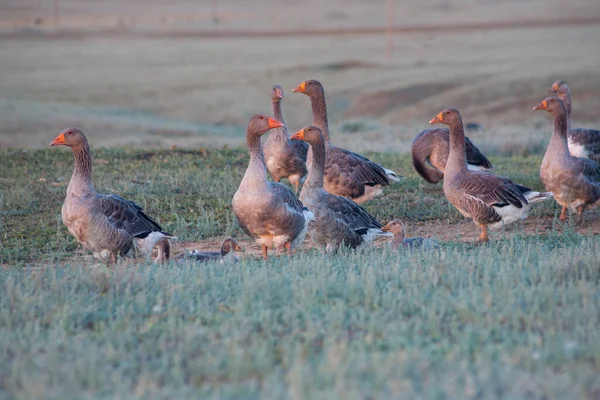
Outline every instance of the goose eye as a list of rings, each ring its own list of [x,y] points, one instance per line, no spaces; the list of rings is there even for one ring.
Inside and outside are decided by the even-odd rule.
[[[448,111],[447,110],[446,115],[449,115],[451,113]]]

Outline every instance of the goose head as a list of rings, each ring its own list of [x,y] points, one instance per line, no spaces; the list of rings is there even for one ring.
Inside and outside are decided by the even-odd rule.
[[[50,144],[50,146],[64,145],[70,147],[77,147],[85,143],[87,140],[84,134],[81,130],[74,128],[70,128],[62,131]]]
[[[435,117],[429,121],[429,124],[435,124],[439,123],[447,125],[451,125],[460,121],[461,120],[461,116],[458,110],[449,108],[442,111]]]

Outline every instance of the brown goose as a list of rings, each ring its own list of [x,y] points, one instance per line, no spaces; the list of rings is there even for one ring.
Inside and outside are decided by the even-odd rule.
[[[159,242],[163,249],[162,253],[168,255],[169,242],[163,239],[174,237],[170,234],[165,232],[153,219],[146,215],[138,205],[117,195],[104,195],[97,193],[92,182],[92,159],[88,142],[84,133],[78,129],[65,129],[49,144],[52,146],[63,145],[71,148],[75,159],[74,171],[67,189],[67,194],[62,209],[62,221],[69,231],[87,250],[92,251],[95,257],[115,263],[118,255],[123,256],[129,253],[132,248],[146,255],[150,254],[155,244]],[[161,261],[159,256],[156,261]]]
[[[451,204],[464,216],[473,220],[481,229],[480,242],[488,242],[487,228],[497,228],[525,218],[531,205],[551,198],[553,194],[546,192],[542,193],[533,191],[526,187],[517,184],[506,178],[497,176],[481,171],[472,171],[468,170],[466,161],[464,131],[461,115],[456,109],[446,109],[431,120],[430,124],[441,123],[449,126],[450,138],[450,149],[443,182],[444,193]]]
[[[271,92],[271,99],[274,118],[285,126],[271,130],[268,138],[263,147],[268,172],[277,183],[283,178],[287,178],[292,185],[294,185],[296,194],[298,193],[300,182],[307,172],[306,165],[306,160],[308,148],[307,144],[301,141],[290,141],[283,116],[281,104],[283,97],[283,90],[279,85],[275,85]]]
[[[594,162],[586,158],[574,157],[569,152],[567,143],[568,119],[566,108],[563,102],[557,97],[548,97],[539,104],[533,110],[546,110],[554,116],[554,130],[542,162],[540,173],[540,177],[547,190],[552,191],[555,199],[562,207],[560,221],[566,220],[568,207],[578,214],[581,223],[585,207],[600,199],[600,167]]]
[[[437,241],[433,238],[423,238],[421,237],[405,238],[406,229],[404,223],[398,219],[394,219],[381,228],[383,231],[392,233],[394,236],[392,243],[393,247],[397,249],[401,247],[406,248],[413,248],[417,247],[426,248],[432,248],[437,246]]]
[[[331,193],[349,198],[359,204],[383,194],[383,187],[388,185],[393,181],[399,181],[400,176],[363,156],[345,149],[337,147],[331,144],[330,140],[327,117],[327,113],[324,90],[320,82],[313,80],[308,80],[296,87],[293,92],[303,93],[310,97],[312,108],[313,118],[312,125],[320,128],[325,142],[326,154],[326,161],[324,183],[324,189]],[[309,164],[311,161],[311,153],[310,148],[307,157]]]
[[[430,183],[436,183],[443,179],[443,175],[448,157],[450,137],[448,128],[436,128],[423,130],[420,134],[416,136],[412,143],[411,150],[412,161],[415,169],[424,179]],[[465,145],[467,168],[474,171],[479,170],[487,170],[493,168],[492,164],[466,136],[465,139]]]
[[[269,248],[274,246],[278,249],[284,245],[290,255],[293,247],[302,242],[306,234],[309,220],[313,219],[313,214],[305,208],[288,187],[280,183],[268,181],[265,161],[260,140],[261,136],[271,129],[282,127],[283,123],[262,115],[255,115],[250,119],[247,129],[246,139],[250,154],[250,162],[238,189],[232,198],[232,207],[241,229],[261,245],[263,258],[267,260]]]
[[[335,251],[342,245],[352,248],[371,244],[376,236],[392,236],[381,231],[381,224],[370,215],[360,206],[348,198],[329,193],[323,189],[326,154],[324,140],[320,129],[314,125],[304,128],[292,136],[291,140],[302,140],[308,143],[311,147],[313,159],[309,166],[308,175],[300,194],[300,201],[314,213],[315,219],[309,223],[309,234],[313,242],[327,252]]]
[[[577,157],[588,158],[600,164],[600,130],[584,128],[571,128],[571,93],[568,84],[562,81],[555,81],[549,92],[557,95],[563,102],[566,108],[568,128],[568,147],[571,155]]]

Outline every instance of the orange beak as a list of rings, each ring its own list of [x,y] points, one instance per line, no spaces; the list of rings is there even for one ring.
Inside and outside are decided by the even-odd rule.
[[[268,120],[268,128],[271,129],[282,127],[285,125],[274,119],[269,117]]]
[[[547,109],[547,104],[546,100],[544,100],[538,105],[534,107],[533,106],[533,110],[543,110]]]
[[[303,129],[299,131],[289,138],[292,140],[303,140],[304,138],[304,131]]]
[[[60,133],[50,144],[50,146],[63,145],[65,144],[65,138],[64,133]]]
[[[234,249],[235,251],[239,251],[243,252],[244,251],[242,247],[236,242],[234,245]]]
[[[437,116],[430,120],[429,123],[430,124],[442,123],[443,121],[443,113],[440,112]]]
[[[390,228],[390,226],[391,222],[387,224],[380,228],[381,230],[385,232],[389,232]]]
[[[306,82],[303,82],[294,89],[293,88],[293,92],[305,93],[306,87]]]
[[[557,93],[559,90],[559,85],[555,83],[554,83],[549,91],[551,93]]]

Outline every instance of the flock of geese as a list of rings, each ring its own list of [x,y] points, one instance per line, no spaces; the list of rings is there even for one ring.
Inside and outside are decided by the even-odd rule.
[[[275,85],[270,93],[274,118],[255,114],[247,125],[246,140],[251,160],[232,200],[232,208],[241,229],[261,246],[263,259],[267,259],[269,248],[290,254],[309,235],[313,245],[326,252],[334,252],[341,246],[356,248],[371,245],[377,237],[393,236],[391,243],[395,248],[436,245],[431,239],[415,238],[405,239],[405,227],[401,220],[393,220],[384,226],[359,205],[383,194],[383,188],[400,179],[399,175],[361,155],[331,144],[324,90],[320,82],[308,79],[292,91],[308,95],[312,108],[312,124],[289,136],[282,113],[283,89]],[[459,110],[448,108],[430,120],[429,124],[443,124],[449,127],[422,131],[413,141],[411,152],[414,168],[427,182],[436,183],[443,179],[443,191],[449,202],[464,216],[471,219],[481,230],[479,242],[488,242],[488,228],[498,228],[524,218],[532,205],[552,198],[562,207],[560,221],[566,220],[568,208],[578,214],[581,222],[586,207],[600,200],[600,130],[570,128],[571,99],[568,84],[557,80],[550,89],[551,95],[533,109],[548,111],[554,118],[554,130],[541,166],[540,176],[547,192],[538,192],[486,171],[494,166],[465,135]],[[116,264],[117,257],[132,254],[150,255],[154,247],[158,248],[157,262],[170,259],[170,239],[176,238],[165,231],[135,203],[113,194],[106,195],[96,192],[92,180],[92,159],[86,135],[80,129],[65,129],[50,143],[72,148],[75,164],[62,209],[62,221],[72,235],[98,259]],[[180,256],[177,260],[190,258],[200,261],[237,259],[234,251],[241,250],[234,238],[226,238],[218,252],[195,251]],[[296,191],[281,183],[280,179],[287,179]],[[270,134],[263,147],[261,137],[270,130]]]

